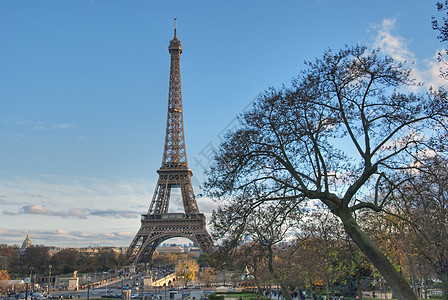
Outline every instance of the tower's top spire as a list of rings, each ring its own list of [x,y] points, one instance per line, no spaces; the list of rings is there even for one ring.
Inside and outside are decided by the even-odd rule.
[[[170,42],[169,49],[170,53],[182,53],[182,49],[180,40],[177,37],[177,18],[174,18],[174,23],[175,21],[174,28],[174,36],[172,40]],[[174,50],[174,52],[171,51]]]
[[[177,20],[178,19],[174,18],[174,37],[177,38]]]

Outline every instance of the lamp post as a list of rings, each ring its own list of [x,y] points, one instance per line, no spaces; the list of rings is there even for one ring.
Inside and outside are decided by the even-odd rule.
[[[123,291],[123,287],[124,275],[121,275],[121,300],[125,299],[123,298],[124,296]]]
[[[47,296],[51,295],[50,294],[50,289],[51,279],[51,275],[52,265],[49,265],[49,269],[48,282]]]
[[[105,284],[105,288],[106,296],[106,298],[108,294],[107,287],[107,277],[106,275],[106,280],[104,284]]]
[[[140,286],[139,286],[141,293],[141,299],[143,300],[144,298],[144,276],[141,276]]]
[[[24,282],[26,286],[25,300],[28,300],[28,286],[31,281],[30,277],[26,277],[24,280]]]
[[[90,300],[90,286],[91,278],[89,275],[87,278],[88,289],[87,300]]]
[[[31,285],[30,290],[31,294],[33,291],[33,284],[32,286],[33,280],[32,281],[33,277],[33,269],[31,266],[30,271],[30,277],[29,275]]]

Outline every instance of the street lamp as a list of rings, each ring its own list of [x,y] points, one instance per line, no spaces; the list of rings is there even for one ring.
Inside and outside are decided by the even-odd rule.
[[[108,287],[107,279],[108,280],[107,276],[106,275],[106,279],[104,283],[105,285],[106,298],[108,294],[107,286]],[[103,273],[104,275],[104,272]]]
[[[49,265],[49,270],[48,283],[47,296],[49,296],[51,280],[51,275],[52,265]]]
[[[33,281],[32,278],[33,280],[33,267],[31,267],[30,270],[30,283],[34,282]],[[33,290],[33,285],[31,285],[30,290],[31,293]]]
[[[124,296],[123,291],[123,287],[124,275],[121,275],[121,300],[125,299],[123,298]]]
[[[144,298],[144,278],[146,277],[142,276],[141,275],[141,280],[139,286],[141,293],[141,299],[143,300]]]
[[[87,300],[90,300],[90,286],[91,278],[89,275],[87,278],[88,289]]]
[[[25,300],[28,300],[28,285],[31,281],[30,277],[26,277],[24,280],[24,282],[26,286],[26,291]]]

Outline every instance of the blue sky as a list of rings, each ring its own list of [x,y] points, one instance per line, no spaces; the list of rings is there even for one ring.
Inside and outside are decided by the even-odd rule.
[[[438,77],[435,55],[442,47],[431,27],[431,15],[437,15],[434,1],[401,0],[389,1],[330,0],[300,1],[119,1],[115,0],[75,1],[4,1],[0,2],[0,203],[0,243],[20,244],[28,233],[34,244],[77,247],[92,245],[128,246],[140,226],[140,215],[148,209],[157,178],[156,170],[160,167],[165,133],[169,70],[168,44],[173,35],[174,18],[178,18],[178,35],[183,47],[181,62],[187,153],[197,196],[201,193],[198,186],[203,179],[203,170],[209,162],[210,149],[217,146],[223,130],[234,125],[233,119],[261,92],[272,86],[288,85],[303,67],[303,61],[320,57],[327,48],[338,50],[346,45],[365,44],[371,48],[381,46],[383,51],[394,57],[414,64],[414,76],[428,87],[445,84]],[[198,197],[199,208],[208,216],[217,204],[206,198]],[[173,211],[179,210],[180,201],[173,199]]]

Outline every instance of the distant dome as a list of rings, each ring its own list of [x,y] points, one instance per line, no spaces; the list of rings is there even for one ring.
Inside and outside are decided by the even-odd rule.
[[[29,237],[29,235],[27,235],[26,238],[22,244],[22,247],[20,249],[21,252],[24,252],[26,249],[31,247],[31,241]]]

